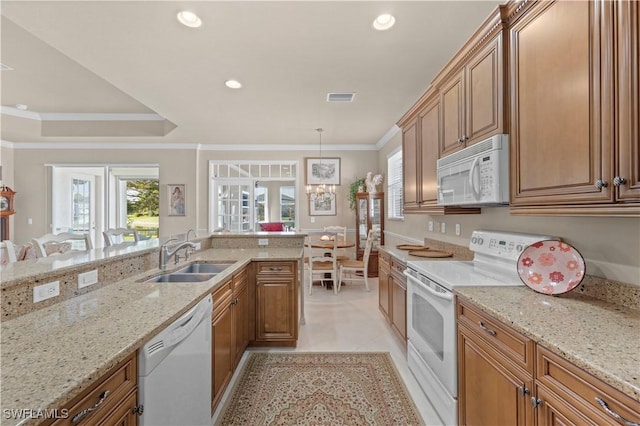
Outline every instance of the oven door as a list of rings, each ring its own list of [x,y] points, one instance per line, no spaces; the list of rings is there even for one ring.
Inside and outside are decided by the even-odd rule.
[[[426,277],[411,270],[407,269],[404,274],[408,276],[407,289],[407,336],[409,341],[419,357],[426,365],[430,371],[453,398],[457,398],[457,372],[455,310],[454,294],[449,290],[439,285]]]

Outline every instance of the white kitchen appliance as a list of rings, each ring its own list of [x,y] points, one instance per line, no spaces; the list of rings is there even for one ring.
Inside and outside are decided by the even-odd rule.
[[[453,153],[437,160],[437,178],[438,192],[437,204],[442,205],[453,205],[473,207],[477,206],[505,204],[509,202],[509,159],[508,134],[499,134]]]
[[[138,357],[139,398],[144,410],[138,423],[142,426],[211,426],[211,385],[212,345],[211,328],[212,298],[210,294],[141,348]]]
[[[457,360],[455,302],[453,290],[458,287],[467,286],[517,286],[524,285],[517,274],[517,260],[521,252],[528,246],[538,241],[558,238],[552,236],[477,230],[472,233],[469,247],[474,253],[474,259],[470,261],[440,260],[408,261],[405,273],[407,277],[407,308],[408,366],[445,425],[457,425]]]

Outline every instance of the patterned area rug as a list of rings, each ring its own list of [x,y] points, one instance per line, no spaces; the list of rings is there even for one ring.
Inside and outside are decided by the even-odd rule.
[[[228,400],[217,421],[216,425],[394,425],[423,425],[422,420],[401,379],[388,353],[297,353],[251,352],[249,357]]]

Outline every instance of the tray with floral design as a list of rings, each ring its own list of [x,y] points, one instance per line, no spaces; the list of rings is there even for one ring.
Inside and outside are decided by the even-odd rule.
[[[543,240],[529,246],[520,254],[517,265],[517,272],[523,283],[536,292],[553,295],[565,293],[572,290],[582,282],[585,274],[585,263],[581,254],[569,244],[561,241],[553,240]]]

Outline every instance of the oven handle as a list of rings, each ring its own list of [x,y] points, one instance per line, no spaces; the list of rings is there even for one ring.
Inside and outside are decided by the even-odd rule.
[[[413,276],[411,275],[406,271],[404,271],[403,274],[420,286],[420,288],[425,289],[434,296],[448,301],[452,301],[453,299],[453,294],[451,293],[439,293],[435,291],[430,287],[427,285],[425,285]]]

